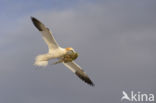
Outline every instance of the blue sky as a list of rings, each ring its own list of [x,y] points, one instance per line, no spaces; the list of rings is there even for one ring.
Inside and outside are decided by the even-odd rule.
[[[137,92],[138,91],[149,93],[156,93],[156,79],[155,81],[156,65],[155,63],[156,59],[155,48],[156,40],[156,12],[155,14],[156,6],[156,2],[151,0],[150,1],[144,0],[133,0],[129,1],[121,0],[111,0],[107,1],[99,0],[46,0],[38,1],[40,0],[1,0],[0,5],[0,51],[0,103],[52,103],[104,103],[102,102],[111,103],[119,103],[124,89],[128,94],[132,90]],[[39,54],[46,53],[48,49],[47,46],[42,39],[40,34],[36,28],[33,25],[30,18],[32,15],[44,23],[52,32],[57,42],[63,47],[72,47],[79,53],[79,57],[76,61],[86,72],[95,83],[95,87],[93,88],[84,83],[65,67],[62,65],[50,65],[44,68],[33,66],[35,57]],[[55,62],[55,59],[48,62],[51,63]]]

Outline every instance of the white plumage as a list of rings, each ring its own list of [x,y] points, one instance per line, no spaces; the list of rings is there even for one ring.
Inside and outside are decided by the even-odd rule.
[[[33,17],[31,17],[33,23],[36,28],[41,32],[42,36],[43,39],[48,46],[49,49],[48,53],[39,55],[36,57],[34,65],[39,66],[47,66],[48,64],[48,60],[53,59],[57,59],[55,58],[59,59],[59,62],[57,63],[61,63],[61,62],[67,67],[81,79],[87,83],[93,86],[94,85],[93,83],[87,75],[81,68],[80,66],[76,64],[73,60],[75,60],[76,59],[78,55],[74,50],[73,48],[63,48],[58,45],[52,34],[48,28],[42,23],[40,21]]]

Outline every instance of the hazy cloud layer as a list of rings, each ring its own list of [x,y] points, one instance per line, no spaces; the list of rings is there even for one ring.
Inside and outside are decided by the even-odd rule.
[[[62,10],[49,10],[37,11],[21,18],[15,25],[12,30],[2,30],[6,35],[1,36],[0,41],[0,50],[1,54],[0,63],[1,66],[0,71],[0,102],[5,103],[51,103],[101,103],[105,102],[108,103],[120,102],[123,90],[128,91],[134,90],[135,91],[140,91],[148,93],[156,93],[155,83],[156,67],[155,60],[156,62],[156,34],[156,12],[155,14],[156,5],[156,1],[136,1],[104,2],[98,1],[98,3],[90,3],[80,4],[75,7]],[[52,30],[54,36],[60,45],[60,46],[65,47],[72,46],[80,55],[76,61],[87,73],[95,83],[95,87],[93,88],[84,83],[71,73],[67,68],[62,65],[50,65],[45,68],[41,68],[33,66],[35,56],[47,52],[47,47],[42,39],[40,34],[32,24],[29,16],[34,16],[40,20]],[[54,62],[53,60],[48,63]]]

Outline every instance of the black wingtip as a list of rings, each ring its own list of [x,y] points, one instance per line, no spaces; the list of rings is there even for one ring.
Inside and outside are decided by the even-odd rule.
[[[85,82],[91,86],[95,87],[93,86],[95,86],[93,82],[91,80],[87,75],[83,73],[82,75],[82,73],[77,71],[78,72],[75,72],[76,75]]]
[[[34,17],[31,17],[31,19],[34,25],[39,31],[43,31],[42,26],[41,28],[42,23]]]

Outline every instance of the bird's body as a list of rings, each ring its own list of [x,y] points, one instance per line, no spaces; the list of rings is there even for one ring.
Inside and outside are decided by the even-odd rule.
[[[42,37],[48,46],[49,50],[48,53],[39,55],[36,57],[34,65],[39,66],[46,66],[48,65],[48,61],[51,59],[58,59],[58,61],[53,64],[55,64],[62,63],[78,76],[78,77],[87,83],[93,86],[94,85],[92,81],[91,81],[87,75],[74,61],[78,57],[78,53],[72,48],[71,47],[65,48],[60,47],[57,43],[49,29],[45,26],[40,21],[33,17],[31,18],[33,23],[37,29],[41,32],[42,36]]]
[[[60,48],[54,49],[53,51],[47,52],[49,53],[39,55],[36,57],[34,65],[41,66],[47,66],[48,64],[48,60],[53,59],[59,59],[64,56],[67,52],[66,49],[62,48],[58,47]]]

